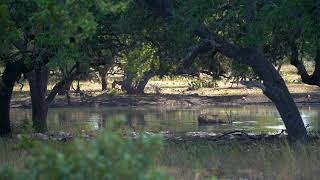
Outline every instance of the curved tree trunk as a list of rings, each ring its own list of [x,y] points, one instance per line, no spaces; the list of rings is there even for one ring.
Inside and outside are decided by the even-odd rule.
[[[48,128],[47,127],[47,119],[48,105],[46,101],[47,89],[49,72],[47,67],[42,67],[44,68],[38,68],[28,74],[28,80],[30,87],[30,92],[32,104],[32,116],[33,126],[36,132],[47,132]]]
[[[271,99],[277,108],[279,112],[287,130],[289,137],[290,141],[305,141],[307,138],[307,132],[303,122],[299,111],[283,79],[279,73],[270,62],[266,60],[262,54],[258,53],[257,52],[257,56],[250,61],[255,63],[248,63],[259,76],[263,80],[263,84],[265,87],[264,94]]]
[[[274,103],[278,110],[287,130],[290,141],[299,141],[304,142],[307,138],[307,132],[303,122],[299,111],[283,79],[279,73],[272,64],[272,63],[267,60],[262,52],[261,48],[243,48],[227,41],[221,38],[217,35],[211,32],[209,36],[211,38],[210,41],[206,41],[190,49],[189,53],[187,55],[183,60],[188,62],[201,53],[204,53],[203,50],[209,50],[208,46],[217,51],[223,55],[228,57],[243,64],[250,66],[255,72],[263,82],[263,91],[266,96]],[[199,37],[206,37],[207,34],[199,31],[195,33],[197,33]]]
[[[256,48],[242,48],[226,41],[222,39],[215,35],[211,35],[214,39],[212,44],[220,53],[241,63],[250,66],[263,81],[264,88],[263,91],[266,96],[271,99],[277,108],[288,132],[289,140],[294,141],[300,141],[304,142],[307,138],[307,132],[303,122],[299,111],[283,79],[279,73],[271,63],[265,57],[262,51]]]
[[[204,32],[200,26],[193,34],[204,40],[203,43],[191,49],[183,61],[193,60],[197,56],[204,51],[213,49],[228,57],[241,63],[250,66],[258,75],[263,82],[264,88],[264,94],[271,99],[276,106],[287,129],[289,138],[292,141],[300,141],[304,142],[307,138],[307,132],[302,120],[299,110],[293,100],[283,79],[273,66],[265,57],[262,51],[263,48],[258,46],[253,48],[243,48],[232,43],[222,38],[217,34],[208,31],[207,28]],[[164,4],[159,5],[158,1],[140,0],[136,1],[144,8],[146,7],[153,12],[157,12],[157,8],[166,12],[159,15],[167,19],[173,16],[173,12],[171,10],[170,5],[161,8]],[[257,8],[255,0],[248,0],[245,5],[246,6],[246,20],[249,26],[256,21]],[[320,62],[319,64],[319,70],[320,68]],[[160,0],[159,0],[161,2],[165,2]],[[168,23],[170,23],[169,19]]]
[[[315,85],[320,87],[320,49],[319,47],[316,51],[316,54],[314,58],[315,63],[315,67],[314,71],[310,76],[307,70],[302,61],[299,60],[299,51],[296,42],[292,42],[290,43],[291,49],[291,54],[290,63],[294,66],[295,66],[298,71],[298,73],[300,76],[303,83],[310,85]]]

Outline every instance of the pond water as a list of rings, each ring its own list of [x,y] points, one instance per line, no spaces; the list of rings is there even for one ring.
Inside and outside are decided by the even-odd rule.
[[[212,107],[192,108],[143,108],[121,107],[110,107],[86,108],[82,107],[78,108],[50,108],[48,115],[48,125],[50,130],[55,131],[63,131],[72,132],[84,130],[93,130],[100,129],[106,126],[111,122],[118,119],[124,120],[128,127],[135,131],[163,132],[168,131],[171,133],[195,132],[202,131],[216,133],[221,133],[234,130],[243,130],[249,133],[276,133],[284,129],[284,127],[276,108],[272,106],[254,105],[252,106],[232,106],[226,107],[216,106]],[[305,124],[308,125],[308,130],[317,131],[320,129],[320,106],[308,106],[299,109]],[[218,125],[198,125],[197,117],[201,114],[214,114],[219,116],[219,118],[232,120],[232,124]],[[31,110],[27,109],[11,109],[11,119],[16,122],[31,119]]]

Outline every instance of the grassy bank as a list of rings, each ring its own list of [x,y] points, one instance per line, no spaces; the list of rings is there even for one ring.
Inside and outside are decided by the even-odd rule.
[[[320,152],[319,143],[312,143],[305,146],[298,146],[291,149],[285,141],[281,140],[276,142],[225,142],[182,142],[176,143],[170,142],[166,144],[158,161],[159,167],[163,168],[170,174],[178,179],[205,179],[213,177],[220,179],[291,179],[318,179],[320,172]]]
[[[249,179],[318,179],[320,172],[320,153],[319,142],[313,142],[304,146],[289,147],[285,140],[282,139],[274,141],[227,141],[216,142],[202,141],[179,141],[175,142],[169,141],[165,141],[159,156],[157,158],[156,165],[158,169],[162,170],[176,179],[211,179],[214,177],[220,179],[241,179],[239,178]],[[30,155],[27,150],[17,149],[15,143],[10,140],[1,140],[0,159],[0,164],[14,166],[22,169],[22,164]]]

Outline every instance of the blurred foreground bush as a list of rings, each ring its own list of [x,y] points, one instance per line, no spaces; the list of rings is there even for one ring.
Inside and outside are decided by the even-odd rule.
[[[167,175],[155,169],[155,157],[159,154],[161,147],[161,138],[154,136],[141,135],[135,139],[129,138],[124,138],[119,131],[114,131],[108,130],[97,137],[96,139],[88,141],[78,139],[69,144],[51,144],[47,142],[38,142],[32,145],[32,152],[31,156],[25,163],[24,168],[18,170],[8,167],[3,167],[0,171],[0,179],[44,179],[48,180],[59,179],[72,179],[76,180],[89,179],[137,179],[141,180],[146,179],[168,179]]]

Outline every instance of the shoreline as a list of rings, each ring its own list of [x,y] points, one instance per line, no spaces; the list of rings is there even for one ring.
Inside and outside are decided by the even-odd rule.
[[[71,105],[68,105],[66,101],[64,96],[58,96],[54,101],[49,107],[51,108],[94,107],[146,107],[151,108],[164,107],[171,108],[175,107],[186,108],[196,107],[217,106],[223,106],[260,105],[273,106],[273,104],[267,97],[262,94],[255,94],[233,95],[225,95],[203,96],[196,94],[190,94],[186,95],[180,94],[153,94],[131,95],[127,95],[111,96],[107,94],[103,94],[90,98],[85,101],[81,101],[81,97],[73,95],[71,99],[72,103]],[[298,107],[305,106],[320,106],[320,93],[311,92],[313,93],[293,93],[291,94],[294,100]],[[30,98],[27,98],[20,100],[18,98],[14,97],[11,104],[11,108],[30,109],[31,105]]]

